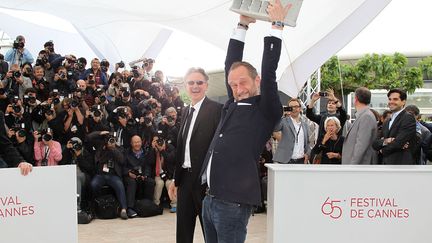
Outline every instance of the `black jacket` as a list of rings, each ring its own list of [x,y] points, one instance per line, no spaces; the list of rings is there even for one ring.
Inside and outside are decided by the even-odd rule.
[[[234,39],[230,40],[228,51],[225,63],[226,85],[229,99],[223,107],[221,120],[216,131],[205,160],[205,165],[201,174],[205,173],[210,157],[212,157],[210,176],[210,193],[221,200],[252,205],[259,205],[261,201],[260,183],[258,165],[260,154],[271,135],[275,126],[282,115],[282,106],[279,99],[276,77],[276,71],[280,56],[282,40],[275,37],[264,37],[264,51],[262,63],[262,76],[259,95],[251,97],[235,102],[232,91],[228,83],[228,74],[232,63],[242,60],[243,55],[244,43]]]

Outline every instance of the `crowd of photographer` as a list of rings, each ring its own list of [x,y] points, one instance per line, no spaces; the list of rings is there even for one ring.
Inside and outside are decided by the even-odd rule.
[[[154,60],[148,59],[138,60],[143,62],[142,66],[134,65],[128,71],[123,62],[115,63],[115,72],[109,73],[110,62],[93,58],[88,69],[86,58],[77,58],[73,55],[56,54],[53,41],[47,41],[35,60],[25,47],[25,37],[18,36],[13,47],[4,57],[0,55],[0,109],[4,112],[8,136],[21,155],[27,161],[35,166],[45,166],[71,164],[77,164],[78,209],[91,207],[91,202],[106,186],[111,187],[121,207],[120,216],[124,219],[136,216],[134,205],[137,197],[149,199],[159,206],[163,188],[172,182],[176,142],[183,102],[179,96],[179,89],[164,82],[164,77],[161,71],[152,72]],[[172,200],[171,209],[174,213],[177,205]]]

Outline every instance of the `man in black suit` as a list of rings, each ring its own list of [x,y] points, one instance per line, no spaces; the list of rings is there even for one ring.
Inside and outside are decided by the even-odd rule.
[[[16,167],[20,168],[21,174],[25,175],[29,174],[32,170],[32,165],[24,160],[19,153],[7,136],[6,131],[4,113],[0,110],[0,168],[11,167]]]
[[[258,166],[260,154],[270,137],[275,126],[282,116],[282,106],[279,99],[276,78],[276,72],[281,52],[283,21],[290,6],[283,8],[279,0],[272,4],[267,9],[272,25],[270,36],[264,38],[264,50],[262,64],[262,79],[257,73],[256,69],[250,64],[242,61],[245,35],[249,24],[256,21],[250,17],[240,16],[240,22],[229,43],[225,66],[227,91],[229,100],[224,105],[221,119],[207,154],[202,174],[202,180],[207,182],[209,187],[207,194],[203,201],[203,215],[206,243],[229,242],[245,242],[248,221],[254,205],[260,205],[261,199],[260,184]]]
[[[383,125],[383,137],[376,140],[373,144],[373,148],[383,155],[383,164],[410,165],[415,164],[415,160],[413,156],[412,150],[415,144],[416,134],[416,121],[414,116],[405,111],[404,107],[405,107],[407,96],[406,92],[400,89],[392,89],[387,93],[389,109],[392,111],[391,119],[386,120]]]
[[[200,171],[209,146],[220,119],[222,105],[207,98],[205,94],[208,88],[208,83],[209,77],[202,68],[191,68],[184,77],[186,90],[191,100],[191,104],[183,109],[181,125],[177,139],[177,144],[176,167],[174,175],[174,179],[176,188],[171,184],[169,189],[171,198],[177,197],[177,213],[176,236],[177,243],[192,243],[194,233],[196,218],[198,216],[202,227],[203,223],[201,214],[202,202],[205,195],[206,185],[201,185]]]

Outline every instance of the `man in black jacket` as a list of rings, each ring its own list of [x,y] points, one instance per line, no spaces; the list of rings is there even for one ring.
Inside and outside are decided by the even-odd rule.
[[[250,64],[242,61],[245,36],[249,24],[255,22],[255,19],[240,15],[240,22],[229,43],[225,66],[227,91],[229,100],[224,105],[221,119],[210,146],[203,167],[202,180],[208,183],[209,188],[203,202],[203,215],[206,243],[229,242],[245,242],[248,222],[253,206],[261,204],[260,184],[258,166],[260,154],[272,133],[273,129],[282,116],[282,106],[279,99],[276,78],[276,71],[281,53],[283,22],[290,6],[282,7],[280,0],[276,0],[274,4],[270,3],[267,9],[272,25],[270,36],[264,38],[264,50],[262,64],[262,79],[257,73],[256,69]]]
[[[4,114],[1,110],[0,112],[0,168],[11,167],[16,167],[20,168],[22,175],[26,175],[32,171],[33,166],[22,158],[19,153],[13,145],[9,139],[6,133]]]
[[[126,160],[123,172],[126,189],[127,205],[128,206],[127,213],[129,218],[132,218],[138,215],[134,209],[137,192],[137,188],[141,188],[141,192],[138,194],[142,194],[145,199],[153,200],[154,191],[155,187],[155,182],[152,176],[152,169],[154,166],[153,161],[149,157],[142,145],[142,141],[139,135],[134,135],[131,139],[131,148],[125,152],[125,158]],[[137,187],[139,183],[142,187]]]
[[[82,192],[83,187],[88,184],[89,179],[93,176],[95,172],[94,163],[94,159],[93,155],[86,150],[83,146],[82,140],[77,137],[72,137],[67,143],[65,148],[62,152],[62,159],[59,163],[59,165],[75,164],[77,169],[77,185],[78,203],[77,208],[79,212],[81,210]]]
[[[177,147],[175,171],[174,178],[176,187],[171,183],[170,192],[170,198],[177,198],[177,209],[176,238],[176,243],[192,243],[193,241],[197,215],[203,229],[202,212],[202,201],[205,195],[206,185],[201,185],[200,172],[210,143],[220,119],[222,105],[206,97],[206,92],[208,88],[208,82],[209,78],[205,71],[201,68],[190,68],[185,76],[184,80],[186,91],[191,101],[190,105],[184,108],[182,112],[183,116],[177,138]]]

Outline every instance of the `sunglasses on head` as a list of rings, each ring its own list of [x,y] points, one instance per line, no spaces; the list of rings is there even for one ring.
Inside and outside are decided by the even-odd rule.
[[[200,81],[187,81],[187,84],[191,86],[195,84],[199,85],[203,85],[205,81],[198,80]]]

